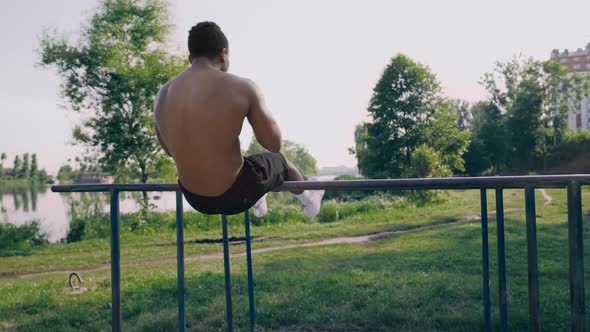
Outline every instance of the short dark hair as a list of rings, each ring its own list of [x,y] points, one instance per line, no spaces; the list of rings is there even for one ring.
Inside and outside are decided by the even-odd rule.
[[[224,48],[228,48],[228,41],[225,35],[216,23],[207,21],[205,22],[201,22],[191,28],[188,39],[188,47],[190,55],[193,58],[205,56],[209,58],[214,58]]]

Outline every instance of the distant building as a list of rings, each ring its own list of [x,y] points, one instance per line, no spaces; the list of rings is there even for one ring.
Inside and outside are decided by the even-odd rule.
[[[85,173],[80,173],[75,182],[81,184],[90,184],[103,183],[107,183],[111,182],[109,176],[108,178],[107,173],[97,172],[89,172]]]
[[[550,60],[559,62],[572,73],[578,73],[588,75],[590,75],[590,43],[588,43],[584,49],[579,48],[575,51],[570,52],[567,49],[560,53],[558,49],[552,51]],[[590,101],[588,97],[584,97],[577,112],[568,114],[568,127],[575,131],[585,130],[586,131],[590,130]]]

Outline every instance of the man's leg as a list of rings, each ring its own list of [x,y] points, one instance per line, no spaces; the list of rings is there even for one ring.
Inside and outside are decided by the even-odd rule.
[[[284,181],[304,181],[305,179],[299,170],[288,160],[283,155],[274,153],[264,153],[246,157],[261,165],[266,165],[270,179],[275,179],[279,176],[284,177]],[[313,218],[319,213],[321,201],[324,194],[324,190],[302,190],[298,189],[290,191],[302,202],[304,208],[304,212],[308,217]],[[254,214],[259,217],[263,216],[267,213],[266,194],[253,205]],[[285,172],[285,165],[286,167],[286,175]]]
[[[290,161],[285,158],[287,161],[287,174],[286,181],[304,181],[304,177],[303,176],[300,172]],[[303,193],[305,191],[301,190],[294,190],[290,191],[295,195],[298,195]]]
[[[287,175],[285,179],[287,181],[303,181],[304,179],[303,175],[300,172],[290,161],[285,158],[287,162]],[[257,203],[253,207],[253,212],[257,217],[261,217],[267,214],[268,210],[266,199],[267,194],[259,199]],[[292,190],[291,192],[295,195],[299,195],[303,193],[303,190]]]
[[[304,208],[304,212],[308,217],[313,218],[319,213],[321,201],[325,192],[324,190],[292,190],[291,192],[300,200]],[[287,159],[287,165],[288,171],[286,181],[304,181],[304,177],[296,167]]]

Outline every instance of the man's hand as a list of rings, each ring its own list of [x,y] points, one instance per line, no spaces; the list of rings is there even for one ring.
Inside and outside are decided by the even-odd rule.
[[[248,120],[253,129],[256,139],[263,147],[272,152],[279,152],[281,147],[281,132],[277,123],[269,111],[264,101],[264,98],[260,90],[252,80],[246,80],[249,89],[250,101],[249,109],[247,115]]]

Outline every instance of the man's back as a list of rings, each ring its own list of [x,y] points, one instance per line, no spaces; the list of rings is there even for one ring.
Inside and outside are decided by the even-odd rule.
[[[245,80],[235,76],[207,66],[201,67],[193,66],[175,78],[162,88],[156,100],[155,113],[157,130],[170,155],[174,158],[180,180],[184,187],[193,192],[205,196],[216,196],[225,192],[231,185],[239,174],[243,161],[240,150],[239,136],[243,122],[250,108],[252,92]]]
[[[200,22],[189,30],[188,44],[191,67],[166,84],[157,95],[155,105],[156,135],[165,152],[174,158],[179,177],[179,187],[188,203],[198,211],[208,214],[238,214],[253,208],[255,216],[261,217],[267,213],[266,194],[286,181],[302,181],[304,176],[280,153],[281,143],[281,133],[278,125],[268,110],[260,91],[253,82],[227,73],[229,66],[228,40],[215,22]],[[249,121],[258,142],[269,151],[245,157],[241,156],[239,137],[245,117]],[[319,212],[323,191],[292,190],[303,205],[305,214],[312,218]]]

